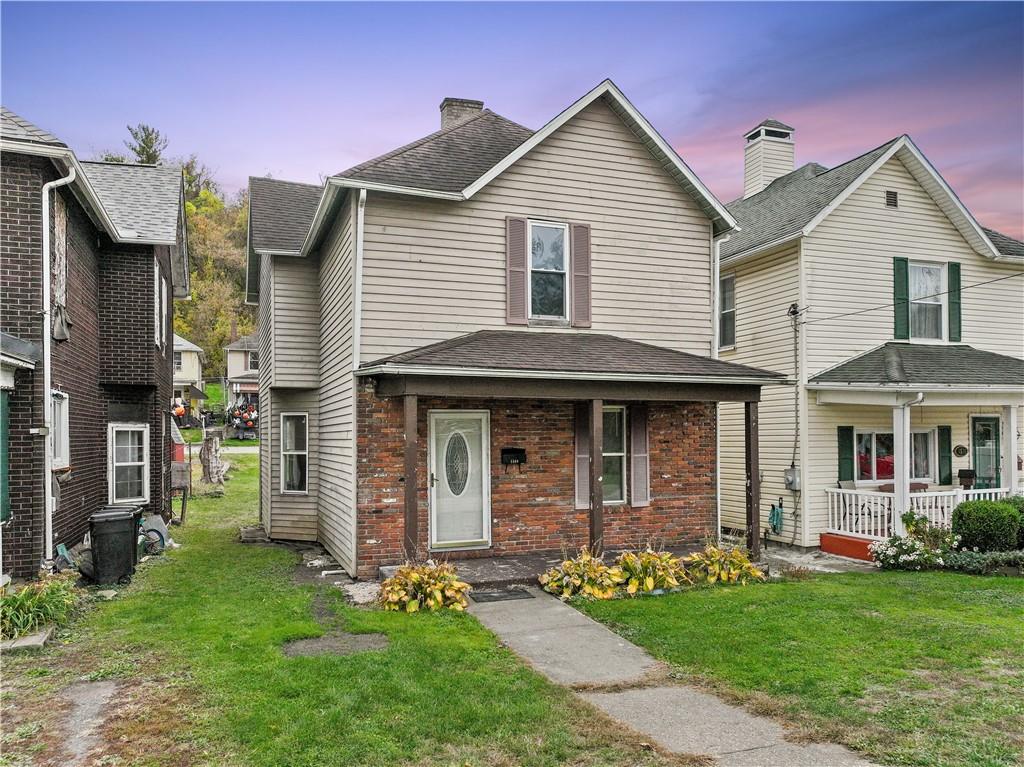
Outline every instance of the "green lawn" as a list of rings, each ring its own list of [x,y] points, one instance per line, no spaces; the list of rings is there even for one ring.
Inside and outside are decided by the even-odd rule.
[[[787,719],[808,733],[842,742],[884,763],[907,765],[1024,765],[1024,580],[968,576],[948,573],[881,573],[833,575],[741,587],[696,590],[658,598],[582,604],[583,610],[726,697],[743,701],[755,709]]]
[[[207,382],[203,384],[203,389],[206,396],[203,407],[214,410],[221,410],[225,407],[223,385],[221,382]]]
[[[186,444],[202,444],[203,433],[201,428],[185,428],[180,429]],[[245,447],[249,446],[254,447],[259,445],[259,440],[230,438],[221,441],[221,446],[236,447]]]
[[[5,657],[3,763],[51,754],[60,736],[60,716],[69,703],[65,688],[78,680],[121,679],[112,720],[105,724],[107,764],[116,765],[407,765],[656,765],[678,763],[661,757],[525,667],[469,614],[406,615],[345,606],[338,591],[322,586],[323,620],[356,632],[383,632],[390,641],[389,649],[346,656],[286,657],[280,648],[287,640],[318,636],[324,629],[313,617],[315,588],[292,583],[298,555],[284,548],[237,544],[237,525],[256,521],[256,456],[233,457],[234,469],[223,498],[197,498],[190,506],[187,526],[173,531],[182,548],[145,564],[133,583],[112,602],[98,602],[74,623],[60,644],[35,657]]]

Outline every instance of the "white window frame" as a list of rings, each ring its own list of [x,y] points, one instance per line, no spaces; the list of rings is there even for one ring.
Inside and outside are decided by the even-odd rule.
[[[173,351],[172,354],[172,360],[173,368],[175,372],[181,372],[183,369],[183,351]]]
[[[527,219],[527,286],[526,290],[527,310],[529,319],[544,322],[551,322],[568,323],[571,316],[571,246],[569,226],[567,223]],[[532,230],[535,225],[545,227],[562,229],[564,236],[564,254],[563,271],[544,269],[534,269],[532,261]],[[563,315],[534,315],[532,308],[532,275],[535,271],[539,273],[556,274],[564,274]]]
[[[158,257],[154,256],[153,297],[154,342],[155,346],[161,346],[160,307],[160,266]]]
[[[150,500],[150,427],[149,423],[133,422],[110,422],[108,426],[108,458],[107,463],[108,485],[108,503],[113,504],[147,504]],[[116,462],[115,436],[118,431],[142,431],[143,437],[143,496],[131,498],[116,498],[115,470],[117,465],[121,465]],[[123,465],[140,465],[135,462]]]
[[[259,350],[251,350],[247,352],[246,360],[247,370],[259,370]],[[253,355],[256,355],[257,364],[255,367],[252,365]]]
[[[853,451],[855,463],[855,485],[861,487],[876,487],[880,485],[894,483],[896,479],[894,461],[894,477],[890,479],[875,479],[876,463],[875,459],[876,451],[876,435],[881,434],[893,435],[892,431],[868,428],[862,429],[854,428]],[[912,429],[911,434],[929,434],[930,468],[931,476],[919,477],[910,477],[911,482],[920,482],[937,483],[937,429]],[[868,434],[872,436],[871,456],[872,479],[859,479],[860,470],[857,447],[859,442],[859,437]],[[914,467],[914,456],[913,437],[910,441],[910,463],[908,471]]]
[[[309,420],[308,411],[281,412],[280,417],[279,479],[279,490],[282,495],[308,495],[309,491]],[[285,490],[286,480],[285,476],[286,468],[285,457],[289,455],[306,455],[306,460],[304,481],[303,485],[305,489],[301,490]],[[300,417],[304,419],[305,427],[305,436],[306,450],[285,450],[285,419],[289,417]]]
[[[52,468],[57,469],[67,468],[70,464],[70,420],[69,416],[70,404],[69,395],[65,392],[57,390],[51,390],[51,430],[50,435],[52,462]]]
[[[719,350],[730,350],[735,348],[736,344],[736,281],[735,274],[727,274],[719,276],[719,297],[718,338]],[[723,318],[727,314],[731,314],[732,318],[733,336],[732,342],[728,344],[723,344],[722,339]],[[724,298],[725,292],[722,285],[727,282],[731,282],[733,290],[733,307],[728,310],[724,308]]]
[[[908,266],[908,337],[911,342],[923,344],[945,344],[948,339],[948,273],[947,264],[943,262],[916,260],[910,260]],[[915,301],[911,296],[912,272],[915,266],[919,267],[938,268],[940,272],[940,292],[939,299],[941,322],[941,338],[929,338],[915,337],[913,333],[913,308],[915,303],[934,305],[931,301]]]
[[[609,457],[619,457],[622,469],[621,473],[622,479],[622,497],[617,499],[604,498],[604,488],[602,488],[603,505],[621,505],[626,503],[627,488],[629,484],[627,474],[627,459],[629,438],[627,417],[627,410],[625,406],[605,406],[602,413],[616,412],[621,414],[622,428],[622,452],[608,452],[602,451],[602,459]],[[604,434],[603,423],[602,425],[602,443]],[[602,478],[603,480],[604,468],[602,464]]]
[[[161,301],[160,308],[161,314],[160,337],[161,342],[160,345],[162,349],[166,346],[169,321],[169,300],[168,281],[161,275],[161,291],[160,295]]]

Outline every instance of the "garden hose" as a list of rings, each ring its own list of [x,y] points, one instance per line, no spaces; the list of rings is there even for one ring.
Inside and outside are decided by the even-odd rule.
[[[769,526],[772,533],[777,535],[781,533],[783,525],[783,507],[781,501],[778,505],[772,504],[769,516]]]

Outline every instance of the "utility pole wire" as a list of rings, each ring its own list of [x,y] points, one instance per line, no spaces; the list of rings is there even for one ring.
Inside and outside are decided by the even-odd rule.
[[[820,323],[850,316],[858,315],[874,311],[895,307],[897,302],[893,302],[888,304],[871,307],[855,311],[812,320],[801,323],[807,325]],[[1015,273],[966,286],[960,287],[960,292],[1008,279],[1024,275],[1024,271]],[[951,292],[949,290],[924,296],[912,300],[918,300],[945,295]],[[909,298],[907,302],[899,302],[901,304],[908,304],[912,302]],[[807,307],[799,312],[807,311]]]

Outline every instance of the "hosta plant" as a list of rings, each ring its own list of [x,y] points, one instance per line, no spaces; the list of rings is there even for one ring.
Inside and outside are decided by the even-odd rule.
[[[671,590],[691,582],[680,559],[669,552],[657,552],[649,548],[643,551],[622,553],[616,561],[623,574],[625,592],[631,596],[661,590]]]
[[[728,549],[709,544],[704,550],[688,556],[683,560],[689,575],[697,584],[736,583],[745,584],[749,581],[765,581],[765,574],[751,563],[746,553],[738,548]]]
[[[78,598],[74,574],[52,575],[15,589],[9,586],[0,591],[0,639],[10,639],[34,632],[49,624],[63,625],[70,617]]]
[[[563,561],[559,566],[552,568],[539,577],[539,581],[543,589],[565,600],[578,596],[599,599],[612,599],[616,594],[617,588],[625,581],[625,575],[619,566],[610,566],[604,562],[601,556],[595,556],[588,548],[582,548],[576,557]]]
[[[423,563],[408,563],[398,568],[396,574],[383,582],[378,600],[384,609],[412,613],[423,609],[431,611],[446,609],[461,611],[468,606],[467,596],[472,587],[459,579],[455,567],[449,563],[429,560]]]

